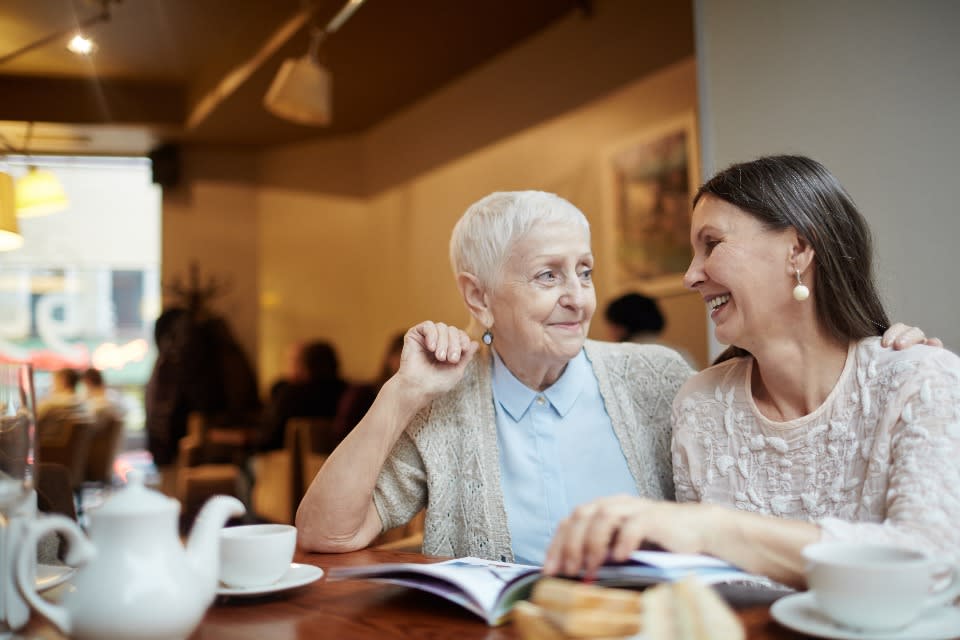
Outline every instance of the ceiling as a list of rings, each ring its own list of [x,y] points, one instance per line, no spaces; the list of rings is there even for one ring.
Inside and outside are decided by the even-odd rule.
[[[321,58],[333,76],[333,123],[326,127],[308,127],[284,121],[265,111],[261,101],[283,60],[306,54],[311,26],[323,28],[347,1],[340,0],[2,0],[0,8],[0,142],[8,153],[143,154],[165,143],[267,146],[311,138],[357,133],[366,130],[575,10],[589,16],[590,0],[367,0],[321,47]],[[100,15],[106,6],[110,17],[85,29],[98,42],[96,52],[86,59],[66,50],[65,45],[76,25]],[[222,91],[227,75],[243,67],[250,71],[236,89]],[[273,54],[255,58],[273,37],[280,45]],[[13,57],[12,53],[56,34],[61,36]],[[292,35],[281,33],[285,24]],[[208,111],[197,105],[214,105]]]

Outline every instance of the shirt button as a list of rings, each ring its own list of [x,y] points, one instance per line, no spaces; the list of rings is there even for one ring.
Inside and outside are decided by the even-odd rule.
[[[546,404],[546,399],[541,395],[536,397],[536,400],[537,404],[542,406]]]

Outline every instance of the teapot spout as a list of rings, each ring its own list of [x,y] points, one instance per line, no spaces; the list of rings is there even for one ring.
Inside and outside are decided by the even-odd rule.
[[[220,558],[219,543],[220,532],[229,518],[242,516],[246,511],[244,506],[236,497],[219,495],[211,498],[205,503],[196,518],[190,532],[186,547],[186,554],[197,578],[204,587],[203,593],[209,593],[211,602],[215,594],[218,579]]]

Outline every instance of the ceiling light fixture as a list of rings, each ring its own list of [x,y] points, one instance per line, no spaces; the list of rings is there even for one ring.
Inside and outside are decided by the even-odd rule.
[[[72,37],[67,45],[67,49],[75,54],[84,56],[89,55],[95,50],[96,46],[94,41],[90,38],[79,32]]]
[[[10,251],[20,248],[25,241],[20,233],[16,216],[14,179],[8,174],[0,171],[0,251]]]
[[[53,42],[60,41],[72,33],[77,33],[96,24],[110,20],[110,4],[119,3],[123,0],[99,0],[100,8],[99,12],[69,27],[59,30],[4,55],[0,56],[0,66],[24,54]]]
[[[19,217],[38,217],[66,209],[70,205],[60,182],[52,172],[30,165],[27,173],[16,181],[15,192],[15,199],[16,213]],[[23,154],[27,154],[33,130],[33,123],[29,122],[25,136]]]
[[[30,165],[27,173],[16,181],[16,195],[15,199],[17,215],[21,217],[37,217],[57,212],[65,209],[70,205],[60,182],[52,172]]]
[[[344,24],[366,0],[349,0],[324,28],[313,26],[307,54],[299,58],[290,58],[284,61],[264,97],[263,103],[266,109],[278,117],[305,125],[321,126],[328,125],[332,119],[332,77],[330,71],[319,61],[319,51],[321,43]]]

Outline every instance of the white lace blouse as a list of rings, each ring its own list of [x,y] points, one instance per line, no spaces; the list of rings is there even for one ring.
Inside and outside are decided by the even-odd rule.
[[[744,510],[818,523],[824,539],[883,542],[918,548],[960,562],[960,358],[947,350],[920,346],[897,352],[880,346],[880,338],[869,338],[851,344],[842,374],[826,401],[810,415],[786,422],[773,422],[760,414],[750,393],[753,357],[735,358],[693,376],[678,393],[673,406],[673,463],[677,500],[726,504]]]

